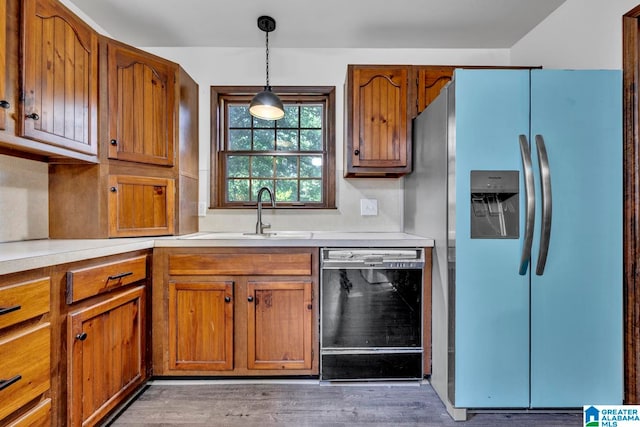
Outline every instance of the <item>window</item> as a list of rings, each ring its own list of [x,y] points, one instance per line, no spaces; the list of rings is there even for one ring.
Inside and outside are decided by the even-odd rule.
[[[212,116],[211,140],[212,144],[211,193],[212,208],[243,208],[255,206],[258,192],[262,187],[268,187],[276,198],[276,208],[335,208],[335,87],[274,87],[273,91],[279,95],[285,107],[285,117],[276,121],[263,120],[252,117],[248,110],[253,95],[264,89],[260,87],[240,87],[218,86],[211,88]]]

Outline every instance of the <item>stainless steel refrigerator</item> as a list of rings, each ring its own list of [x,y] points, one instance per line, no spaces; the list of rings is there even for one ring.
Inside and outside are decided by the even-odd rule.
[[[621,72],[616,70],[459,70],[434,102],[413,121],[414,172],[405,177],[404,231],[434,238],[432,385],[454,418],[465,418],[467,408],[571,408],[591,404],[621,404],[623,395],[622,282],[622,94]]]

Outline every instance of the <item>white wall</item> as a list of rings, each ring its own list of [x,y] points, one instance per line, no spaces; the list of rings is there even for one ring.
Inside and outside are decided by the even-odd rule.
[[[638,5],[640,0],[568,0],[511,48],[511,65],[522,65],[539,64],[546,68],[603,69],[622,69],[622,16]]]
[[[336,87],[336,172],[337,210],[296,211],[292,210],[276,211],[266,210],[265,221],[270,222],[273,229],[351,230],[365,231],[402,231],[403,204],[402,179],[343,179],[343,86],[348,64],[454,64],[509,65],[509,51],[505,49],[492,50],[388,49],[278,49],[270,47],[270,83],[275,86],[282,85],[319,85]],[[265,80],[264,58],[264,48],[145,48],[152,52],[181,64],[200,86],[200,201],[209,201],[210,122],[210,85],[263,85]],[[255,225],[255,210],[218,210],[208,210],[208,215],[200,220],[200,229],[206,231],[229,230],[251,231]],[[362,198],[378,199],[378,217],[360,217],[360,202]]]

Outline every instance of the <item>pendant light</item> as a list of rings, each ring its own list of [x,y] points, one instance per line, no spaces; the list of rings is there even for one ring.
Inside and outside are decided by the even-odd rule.
[[[272,17],[266,16],[260,16],[257,22],[259,29],[265,32],[266,36],[266,84],[263,91],[255,95],[250,104],[249,111],[252,116],[266,120],[280,120],[284,115],[284,107],[282,102],[277,95],[273,93],[269,84],[269,32],[275,31],[276,23]]]

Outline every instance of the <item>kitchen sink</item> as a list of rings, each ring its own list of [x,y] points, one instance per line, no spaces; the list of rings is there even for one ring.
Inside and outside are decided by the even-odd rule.
[[[274,231],[262,234],[235,232],[223,232],[199,233],[195,235],[185,236],[181,238],[185,239],[217,240],[256,239],[311,239],[314,233],[307,231]]]

